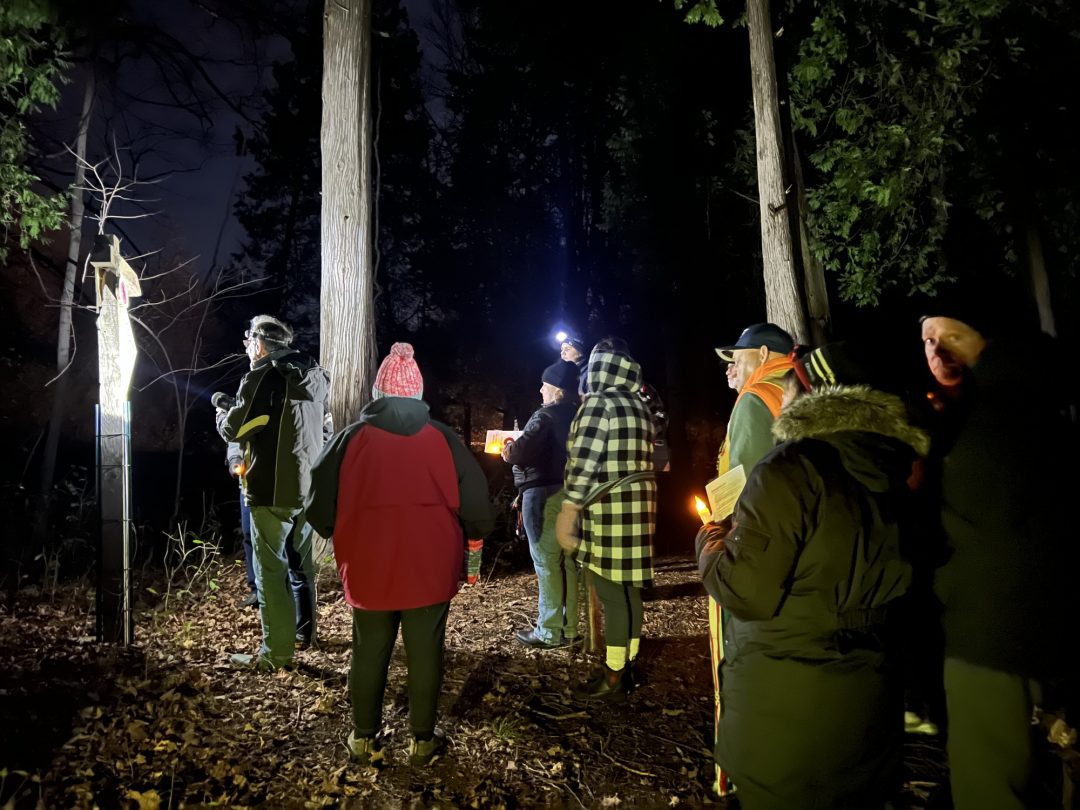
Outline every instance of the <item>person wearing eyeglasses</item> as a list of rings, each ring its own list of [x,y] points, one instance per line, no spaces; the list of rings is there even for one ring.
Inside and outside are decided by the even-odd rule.
[[[314,360],[291,347],[294,335],[289,325],[267,314],[253,317],[243,339],[251,369],[242,379],[232,408],[218,408],[216,418],[218,433],[228,442],[238,442],[243,452],[242,478],[244,498],[250,510],[256,580],[262,629],[262,643],[257,655],[235,654],[229,659],[234,666],[268,672],[291,665],[298,640],[303,647],[315,639],[315,594],[311,530],[306,524],[303,508],[310,484],[311,466],[334,431],[329,406],[329,376]]]

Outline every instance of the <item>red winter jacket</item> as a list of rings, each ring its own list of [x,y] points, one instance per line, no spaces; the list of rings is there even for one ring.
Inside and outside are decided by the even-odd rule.
[[[422,401],[393,397],[376,400],[364,409],[360,421],[334,438],[315,465],[307,518],[322,536],[333,535],[336,559],[348,603],[355,608],[384,611],[406,610],[448,601],[456,594],[462,577],[465,533],[478,538],[491,531],[494,523],[484,475],[475,459],[448,428],[428,419],[427,406]]]

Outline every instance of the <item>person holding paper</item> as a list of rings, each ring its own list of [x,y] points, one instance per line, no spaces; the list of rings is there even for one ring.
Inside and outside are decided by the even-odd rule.
[[[903,689],[890,606],[907,591],[913,572],[900,550],[907,540],[911,493],[907,485],[914,461],[929,450],[929,437],[910,423],[904,399],[886,391],[888,369],[880,370],[857,349],[837,343],[812,352],[808,360],[830,370],[828,384],[794,400],[777,419],[772,432],[782,442],[751,469],[734,514],[724,526],[708,525],[698,536],[699,567],[706,590],[725,607],[722,715],[715,752],[716,761],[734,780],[743,810],[801,807],[830,808],[882,808],[898,786],[903,726]]]
[[[775,444],[770,428],[780,411],[783,394],[783,378],[792,367],[791,353],[794,349],[794,341],[787,332],[775,324],[759,322],[744,329],[735,343],[714,349],[722,361],[732,364],[727,374],[729,385],[739,392],[730,416],[726,436],[720,450],[717,471],[720,476],[736,466],[743,465],[747,473]]]
[[[517,640],[526,646],[539,650],[555,649],[575,644],[579,639],[578,632],[577,569],[571,556],[563,552],[555,540],[554,523],[563,499],[562,487],[568,433],[577,408],[578,369],[573,362],[560,359],[542,371],[540,392],[543,404],[534,412],[517,440],[503,445],[502,458],[513,465],[514,482],[520,494],[522,517],[531,556],[538,579],[538,617],[533,627],[516,633]]]
[[[728,386],[739,392],[729,419],[726,436],[721,446],[717,467],[718,474],[728,489],[736,488],[735,497],[753,466],[775,445],[771,430],[774,421],[780,412],[784,394],[783,379],[792,368],[791,354],[794,350],[794,341],[786,331],[773,323],[758,323],[745,328],[735,343],[715,348],[716,353],[727,364],[726,375]],[[723,653],[723,618],[720,605],[710,597],[709,603],[710,645],[714,686],[714,723],[718,734],[721,707],[719,668]],[[729,789],[724,775],[718,770],[714,787],[721,796],[726,795]],[[726,513],[716,515],[717,520],[726,517]],[[712,502],[712,509],[716,509],[719,504]]]

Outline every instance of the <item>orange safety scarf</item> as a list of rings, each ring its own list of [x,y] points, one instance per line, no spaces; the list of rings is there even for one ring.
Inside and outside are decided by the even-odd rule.
[[[737,396],[736,405],[745,394],[752,393],[760,398],[767,406],[774,419],[780,415],[784,391],[781,381],[784,375],[794,366],[790,356],[785,355],[767,361],[754,370]],[[718,457],[718,475],[728,471],[729,457],[729,438],[725,437]]]

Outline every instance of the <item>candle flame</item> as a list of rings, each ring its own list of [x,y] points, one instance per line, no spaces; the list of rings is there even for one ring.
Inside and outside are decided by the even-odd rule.
[[[484,453],[488,454],[501,454],[503,443],[497,440],[492,440],[486,444]]]
[[[701,519],[703,523],[707,523],[711,517],[709,509],[705,501],[704,501],[698,496],[694,496],[693,505],[694,510]]]

